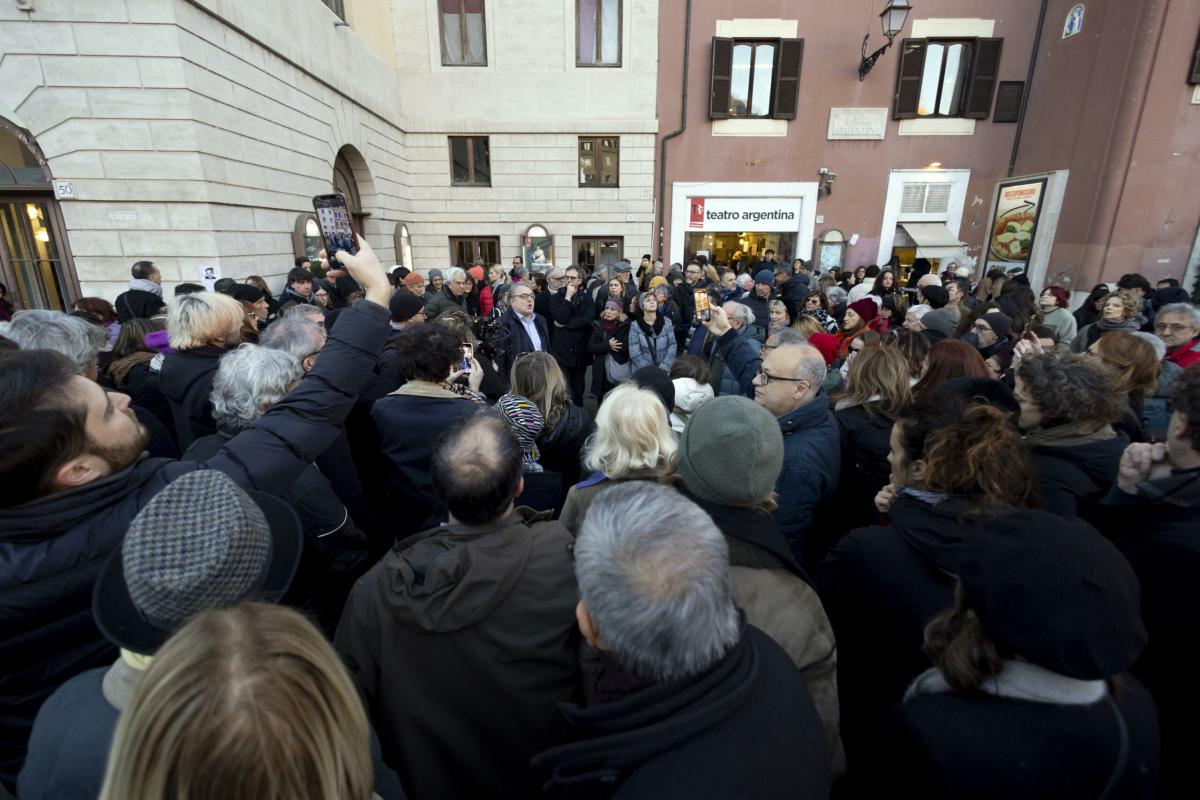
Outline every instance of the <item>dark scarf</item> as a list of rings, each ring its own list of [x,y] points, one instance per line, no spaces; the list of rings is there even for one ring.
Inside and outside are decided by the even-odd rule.
[[[616,333],[620,326],[621,322],[619,317],[612,320],[607,320],[601,319],[601,323],[602,329],[608,338],[612,338]]]
[[[656,317],[652,327],[646,323],[643,317],[639,317],[637,321],[639,326],[648,338],[653,338],[662,331],[664,323],[664,317],[660,312]]]

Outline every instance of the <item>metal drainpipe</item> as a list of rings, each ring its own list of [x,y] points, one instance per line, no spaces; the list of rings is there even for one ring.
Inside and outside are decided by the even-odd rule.
[[[685,16],[682,85],[682,101],[679,127],[663,136],[660,141],[658,219],[659,223],[658,242],[658,258],[665,262],[664,245],[665,217],[665,197],[667,154],[667,142],[680,135],[686,130],[687,118],[690,41],[690,34],[692,15],[692,0],[687,0]]]
[[[1040,44],[1047,11],[1048,0],[1042,0],[1027,75],[1024,94],[1019,113],[1010,160],[1007,172],[1007,177],[1012,177],[1014,173],[1020,145],[1028,102],[1032,91],[1032,84],[1040,48]]]

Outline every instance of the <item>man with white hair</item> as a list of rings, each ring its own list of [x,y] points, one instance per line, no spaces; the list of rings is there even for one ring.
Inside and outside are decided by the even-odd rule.
[[[78,369],[79,373],[90,380],[96,381],[98,377],[98,355],[107,343],[107,334],[104,329],[81,318],[68,315],[60,311],[33,309],[16,312],[4,335],[24,350],[39,349],[52,350],[66,356]]]
[[[306,320],[323,329],[325,326],[325,317],[322,309],[317,306],[306,303],[296,303],[283,310],[279,316],[278,320]]]
[[[369,567],[366,537],[357,527],[328,480],[313,463],[305,464],[299,475],[279,497],[295,510],[303,528],[305,555],[285,601],[313,613],[328,635],[332,635],[340,615],[343,602],[354,582]],[[212,384],[211,398],[217,433],[196,439],[183,455],[186,460],[205,462],[215,457],[227,443],[244,430],[249,429],[272,406],[284,398],[306,373],[297,358],[285,351],[246,344],[222,357]]]
[[[829,759],[822,726],[800,673],[777,643],[742,619],[732,600],[728,545],[708,514],[671,487],[636,481],[600,493],[590,506],[574,548],[574,568],[581,598],[575,611],[581,633],[600,653],[601,668],[584,686],[585,704],[563,706],[561,710],[575,730],[574,741],[543,752],[533,759],[554,796],[687,797],[826,797],[830,787]]]
[[[466,311],[467,277],[465,271],[457,267],[451,267],[442,271],[445,279],[445,283],[440,292],[436,293],[426,304],[426,314],[429,321],[433,321],[440,315],[446,312],[455,310]]]
[[[825,360],[816,348],[808,344],[783,344],[764,353],[756,353],[748,342],[734,332],[723,309],[713,309],[712,318],[706,325],[717,341],[720,355],[737,380],[742,394],[749,396],[776,416],[784,437],[785,459],[777,484],[778,506],[773,515],[799,562],[805,563],[803,544],[805,535],[812,526],[816,511],[831,499],[836,489],[840,466],[840,438],[836,421],[821,390],[827,371]]]
[[[324,327],[318,325],[308,317],[302,316],[298,318],[286,317],[270,325],[260,337],[259,344],[263,347],[288,353],[296,359],[305,374],[315,366],[317,359],[327,340],[327,335]]]

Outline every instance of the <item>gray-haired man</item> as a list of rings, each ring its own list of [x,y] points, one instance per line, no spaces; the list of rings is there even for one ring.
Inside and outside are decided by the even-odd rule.
[[[827,797],[831,780],[824,730],[801,676],[785,652],[765,634],[746,623],[732,601],[728,546],[710,516],[672,488],[638,481],[600,493],[590,506],[575,546],[575,570],[581,596],[576,613],[581,633],[601,654],[602,668],[585,685],[585,703],[562,708],[575,730],[574,742],[545,751],[534,759],[555,795],[653,797]]]

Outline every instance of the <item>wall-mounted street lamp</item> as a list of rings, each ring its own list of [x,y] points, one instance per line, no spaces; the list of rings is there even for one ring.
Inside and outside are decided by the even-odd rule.
[[[912,7],[906,0],[889,0],[880,15],[884,35],[887,39],[887,43],[868,56],[867,49],[870,33],[865,36],[862,45],[862,59],[859,66],[859,80],[862,81],[872,68],[875,63],[892,45],[894,39],[903,29]]]

